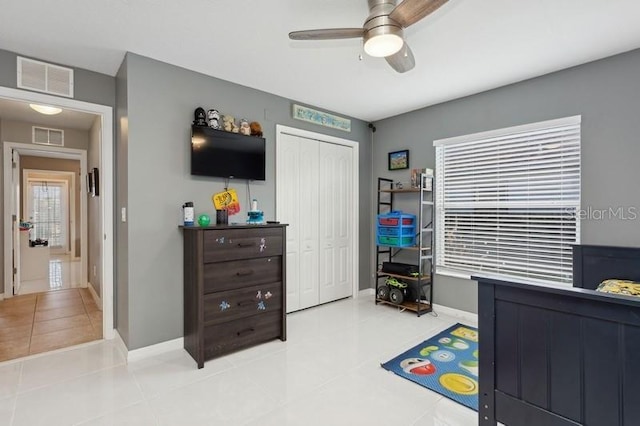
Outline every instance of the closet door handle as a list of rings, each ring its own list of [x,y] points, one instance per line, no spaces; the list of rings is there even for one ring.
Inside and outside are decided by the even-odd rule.
[[[244,248],[251,247],[256,245],[256,243],[254,242],[242,243],[242,242],[237,244],[238,246],[239,247]]]
[[[249,301],[241,301],[237,303],[238,308],[239,307],[241,307],[253,305],[256,303],[252,300],[247,300]]]
[[[236,272],[236,276],[240,277],[245,276],[253,275],[254,273],[254,271],[250,269],[248,270],[240,271]]]

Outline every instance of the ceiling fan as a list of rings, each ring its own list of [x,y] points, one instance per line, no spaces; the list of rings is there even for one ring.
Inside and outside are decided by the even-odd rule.
[[[391,67],[399,73],[404,73],[414,68],[415,64],[413,53],[404,39],[403,29],[421,20],[436,10],[449,0],[404,0],[396,6],[396,0],[368,0],[370,12],[364,23],[362,28],[343,28],[296,31],[288,33],[291,40],[323,40],[357,38],[362,37],[364,41],[364,51],[372,57],[384,57]]]

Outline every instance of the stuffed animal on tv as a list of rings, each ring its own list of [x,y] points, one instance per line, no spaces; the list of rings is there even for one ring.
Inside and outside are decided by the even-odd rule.
[[[224,115],[223,118],[223,129],[228,132],[233,132],[237,133],[238,132],[234,117],[229,115]],[[236,129],[234,132],[234,128]]]
[[[210,127],[214,129],[220,129],[221,126],[219,122],[220,118],[220,114],[217,110],[213,109],[209,109],[207,113],[209,127]]]
[[[245,119],[244,118],[240,120],[240,127],[239,132],[244,135],[250,135],[250,127],[249,122]]]
[[[262,137],[263,135],[262,129],[260,123],[258,122],[252,122],[249,124],[250,128],[250,134],[251,136],[255,136]]]
[[[205,108],[199,107],[195,109],[194,114],[194,119],[193,124],[197,126],[207,126],[206,117],[206,113],[204,109]]]

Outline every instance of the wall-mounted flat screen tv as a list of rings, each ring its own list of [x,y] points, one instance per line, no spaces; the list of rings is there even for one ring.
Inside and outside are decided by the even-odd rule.
[[[192,129],[191,148],[191,175],[193,175],[254,180],[265,180],[265,138],[250,136],[218,130],[207,127],[193,125]]]

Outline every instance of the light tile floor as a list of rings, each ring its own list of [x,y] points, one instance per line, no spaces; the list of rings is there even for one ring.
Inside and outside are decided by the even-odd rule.
[[[5,425],[259,425],[363,425],[468,426],[477,425],[477,413],[381,368],[380,364],[457,322],[465,322],[446,315],[421,317],[386,306],[375,306],[372,297],[365,296],[356,300],[348,299],[288,315],[288,342],[275,341],[206,362],[203,369],[198,370],[195,363],[184,350],[176,350],[127,364],[114,342],[103,341],[68,350],[0,364],[0,424]]]
[[[51,254],[49,262],[49,275],[47,278],[30,280],[22,280],[19,293],[21,295],[44,292],[52,290],[59,290],[63,289],[76,288],[81,285],[81,265],[79,259],[72,258],[68,255],[61,255]]]

